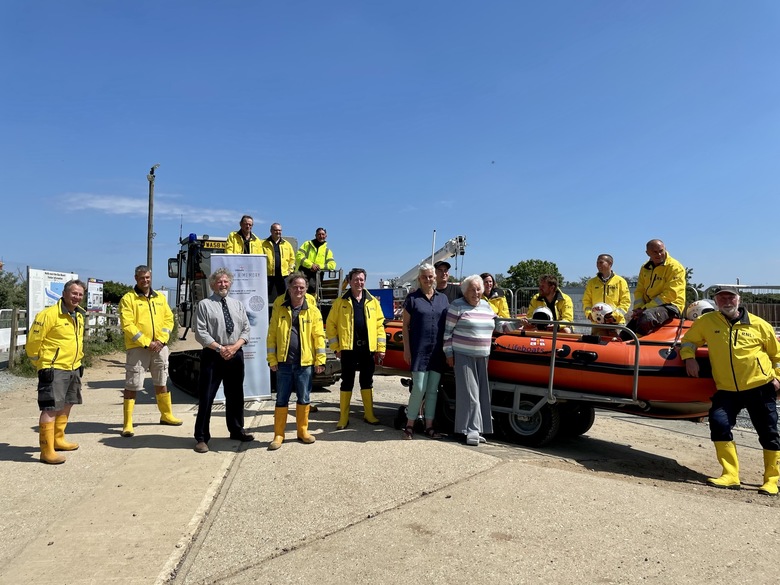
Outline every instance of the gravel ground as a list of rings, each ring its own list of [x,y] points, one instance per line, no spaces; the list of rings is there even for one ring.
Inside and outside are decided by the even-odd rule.
[[[6,370],[0,370],[0,392],[12,391],[20,388],[25,385],[35,383],[32,379],[18,377],[11,374]]]

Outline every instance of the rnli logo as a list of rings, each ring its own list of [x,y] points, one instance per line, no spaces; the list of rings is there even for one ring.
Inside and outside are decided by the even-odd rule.
[[[544,347],[546,344],[544,339],[534,338],[533,337],[530,341],[529,345],[533,347]]]

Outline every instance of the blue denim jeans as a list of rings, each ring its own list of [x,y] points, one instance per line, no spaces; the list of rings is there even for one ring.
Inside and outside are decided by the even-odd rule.
[[[309,404],[310,400],[310,392],[313,369],[313,366],[302,366],[295,364],[279,363],[276,375],[276,407],[287,407],[289,404],[289,400],[294,387],[297,398],[297,404]]]

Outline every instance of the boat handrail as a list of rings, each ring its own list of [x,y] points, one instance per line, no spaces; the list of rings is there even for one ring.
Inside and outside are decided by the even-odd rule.
[[[558,339],[582,340],[583,335],[559,332],[560,327],[577,326],[589,326],[593,329],[600,328],[607,328],[627,333],[631,339],[626,341],[634,341],[634,359],[632,377],[632,388],[631,399],[634,404],[639,404],[638,395],[638,387],[640,356],[640,340],[636,333],[624,325],[616,324],[600,324],[552,320],[495,318],[496,330],[508,334],[521,334],[520,327],[525,324],[552,326],[552,331],[523,331],[524,335],[539,334],[548,334],[542,336],[546,338],[551,334],[552,346],[550,353],[550,362],[547,392],[547,402],[554,405],[557,401],[554,382],[555,372],[555,365],[557,354],[556,348]],[[514,324],[521,324],[505,332],[506,323],[511,328]]]

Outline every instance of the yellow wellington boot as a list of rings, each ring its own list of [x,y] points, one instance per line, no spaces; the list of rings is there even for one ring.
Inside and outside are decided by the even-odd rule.
[[[763,480],[763,484],[758,490],[760,494],[769,495],[778,495],[778,479],[780,479],[780,451],[763,450],[765,470]]]
[[[130,437],[134,436],[133,423],[133,419],[132,417],[135,403],[135,399],[124,399],[123,406],[123,414],[124,418],[123,429],[121,435],[124,437]]]
[[[274,440],[268,445],[268,450],[276,450],[280,448],[284,440],[285,429],[287,420],[288,410],[288,406],[283,407],[276,407],[274,414]]]
[[[718,460],[722,466],[723,472],[719,478],[707,478],[707,484],[719,488],[732,489],[740,489],[739,466],[737,455],[736,446],[733,441],[715,441],[714,443]]]
[[[349,421],[350,405],[352,393],[351,391],[340,391],[340,417],[337,426],[337,430],[345,429],[348,425]]]
[[[373,389],[361,389],[361,395],[364,407],[364,421],[370,424],[374,425],[379,424],[380,421],[374,416],[373,407]]]
[[[62,464],[67,460],[62,456],[57,454],[54,449],[54,422],[46,422],[39,425],[39,440],[41,451],[40,461],[49,464]]]
[[[80,447],[77,443],[67,442],[65,439],[65,431],[68,421],[68,415],[60,415],[55,418],[54,429],[54,447],[55,451],[71,451],[76,450]]]
[[[156,397],[158,408],[161,414],[160,424],[174,426],[178,426],[182,425],[183,421],[173,416],[172,411],[172,407],[171,396],[169,392],[158,394],[156,394]]]
[[[296,404],[296,414],[297,436],[298,441],[307,444],[315,443],[316,439],[308,433],[308,421],[310,409],[310,404]]]

